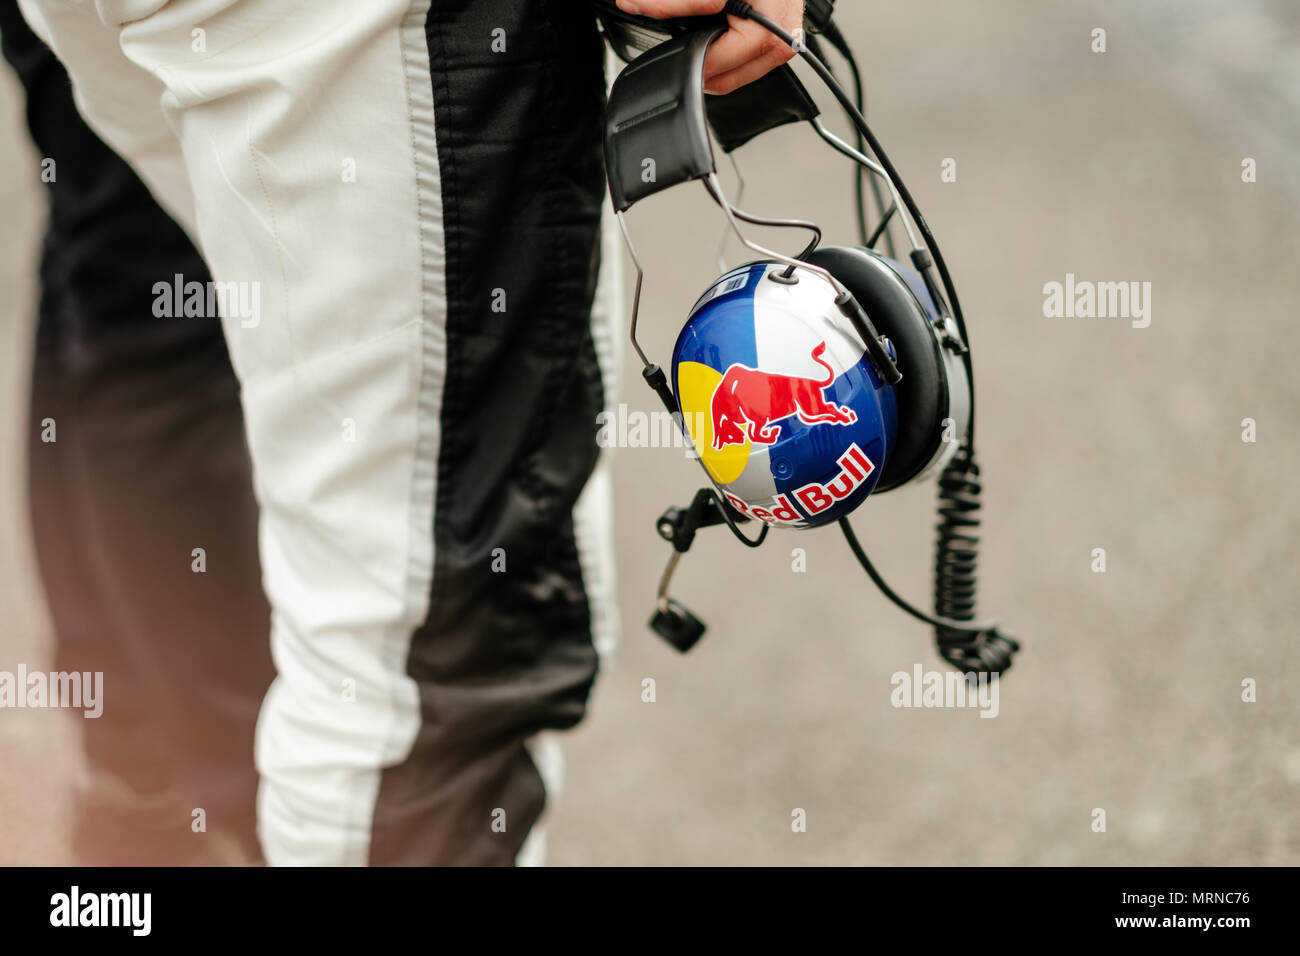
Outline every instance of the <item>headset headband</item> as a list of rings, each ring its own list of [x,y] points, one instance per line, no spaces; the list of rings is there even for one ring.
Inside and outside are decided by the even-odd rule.
[[[623,212],[640,199],[690,180],[706,178],[716,170],[709,134],[710,125],[724,151],[729,152],[763,132],[786,123],[814,119],[820,111],[788,65],[770,72],[762,79],[726,96],[705,96],[703,89],[703,65],[709,44],[726,30],[725,22],[709,24],[666,41],[638,56],[616,79],[609,94],[604,140],[607,177],[615,210]]]
[[[737,216],[758,224],[809,226],[795,221],[767,220],[737,212],[722,195],[709,136],[710,124],[717,132],[718,118],[708,109],[703,88],[703,66],[709,44],[725,30],[725,22],[710,22],[695,30],[672,38],[641,54],[620,73],[609,92],[605,130],[605,163],[611,198],[639,273],[632,312],[632,342],[648,369],[653,367],[635,339],[642,274],[621,216],[638,200],[691,180],[703,180],[747,248],[787,264],[792,272],[797,266],[823,277],[835,292],[835,303],[863,341],[874,369],[888,385],[897,383],[902,376],[867,314],[840,281],[824,268],[757,245],[740,234]],[[817,107],[787,65],[771,73],[786,75],[773,81],[788,94],[776,106],[749,117],[741,108],[723,114],[728,137],[741,143],[772,127],[805,118],[815,120]],[[676,405],[670,394],[660,394],[671,411]],[[798,93],[792,102],[789,92]]]

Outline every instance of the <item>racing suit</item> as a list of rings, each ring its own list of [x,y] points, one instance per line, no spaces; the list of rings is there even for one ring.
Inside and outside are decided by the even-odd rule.
[[[547,732],[581,720],[602,652],[614,642],[608,476],[595,448],[596,418],[608,400],[617,357],[611,330],[619,285],[611,230],[602,228],[603,49],[590,9],[569,0],[377,0],[300,4],[269,0],[20,0],[26,20],[66,66],[79,110],[93,130],[127,162],[202,254],[219,294],[221,321],[242,404],[258,517],[258,545],[276,673],[256,723],[257,827],[270,864],[484,864],[534,861],[540,848],[534,827],[560,766]],[[173,325],[195,321],[177,306],[209,277],[178,235],[173,260],[152,253],[164,228],[143,224],[117,250],[144,286],[110,307],[124,327],[167,297]],[[201,643],[177,620],[126,639],[138,657],[166,639],[179,642],[181,665],[156,664],[182,697],[196,684],[183,671],[219,646],[236,661],[266,625],[250,586],[244,605]],[[216,525],[246,512],[235,474],[202,505]],[[204,440],[187,428],[158,426],[151,462]],[[195,383],[160,361],[158,375],[178,390],[231,388],[216,369]],[[232,403],[211,402],[203,427],[220,431],[236,420]],[[223,461],[217,447],[208,461],[191,449],[178,460],[200,478]],[[192,564],[191,548],[151,558]],[[109,709],[116,665],[104,668]]]
[[[206,281],[206,266],[181,229],[159,208],[132,170],[79,120],[63,68],[27,27],[14,3],[0,3],[0,46],[25,87],[29,130],[39,152],[51,209],[41,255],[42,292],[35,341],[28,429],[29,502],[37,562],[55,634],[55,670],[107,674],[108,705],[98,718],[79,721],[88,771],[78,794],[72,845],[78,861],[90,864],[234,863],[255,860],[253,734],[257,711],[273,673],[268,644],[269,612],[259,581],[254,503],[236,378],[217,320],[156,318],[148,306],[155,277],[178,273]],[[203,548],[203,573],[194,573],[192,551]]]

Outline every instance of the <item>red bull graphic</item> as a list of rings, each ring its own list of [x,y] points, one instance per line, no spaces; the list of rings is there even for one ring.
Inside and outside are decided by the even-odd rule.
[[[794,492],[795,499],[813,516],[824,511],[836,502],[848,498],[864,483],[875,467],[857,443],[852,443],[845,454],[836,461],[841,470],[835,478],[825,484],[815,482],[802,486]]]
[[[860,338],[844,325],[831,284],[813,274],[802,276],[796,286],[759,280],[785,267],[778,263],[753,263],[722,278],[700,300],[678,337],[673,352],[674,395],[701,463],[717,489],[742,514],[772,528],[809,529],[833,523],[859,506],[875,488],[897,436],[897,407],[892,389],[875,375]]]
[[[814,482],[803,485],[793,492],[793,497],[809,517],[821,514],[837,502],[848,498],[863,485],[876,467],[855,441],[837,461],[841,471],[827,483]],[[762,507],[749,503],[729,492],[724,491],[726,499],[742,514],[769,524],[786,525],[802,523],[804,517],[784,492],[773,497],[771,507]]]
[[[822,356],[827,347],[824,340],[811,350],[811,358],[827,371],[823,380],[770,373],[738,363],[729,366],[712,394],[710,405],[714,450],[720,450],[727,445],[742,444],[748,439],[756,444],[771,445],[780,437],[781,428],[773,423],[795,414],[803,423],[848,425],[856,421],[857,416],[853,409],[827,401],[823,391],[835,381],[834,369]]]
[[[767,508],[755,505],[751,505],[732,493],[723,491],[727,501],[741,513],[747,517],[755,518],[769,524],[786,525],[798,524],[804,520],[802,515],[794,508],[787,495],[781,494],[773,497],[771,506]]]

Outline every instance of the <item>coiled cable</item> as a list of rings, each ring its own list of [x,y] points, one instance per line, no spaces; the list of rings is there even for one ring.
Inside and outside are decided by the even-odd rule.
[[[960,629],[946,625],[942,621],[969,622],[974,620],[976,608],[981,485],[978,466],[966,446],[962,446],[940,475],[938,482],[938,515],[934,585],[934,609],[938,622],[935,629],[936,646],[943,659],[955,667],[968,672],[999,672],[1010,668],[1013,653],[1019,650],[1018,642],[1000,633],[995,625],[972,634],[968,626]]]

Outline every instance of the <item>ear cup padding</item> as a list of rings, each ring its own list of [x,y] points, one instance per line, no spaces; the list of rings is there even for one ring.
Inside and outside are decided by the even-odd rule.
[[[894,389],[898,413],[898,434],[894,449],[887,450],[885,465],[874,494],[902,485],[922,470],[934,455],[942,436],[942,420],[949,408],[948,382],[939,341],[916,294],[891,263],[882,256],[860,248],[830,246],[819,248],[806,260],[831,272],[857,298],[878,331],[892,341],[897,352],[897,363],[903,377]]]

